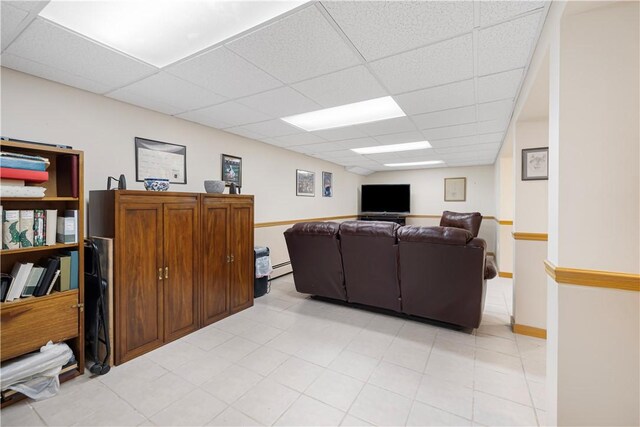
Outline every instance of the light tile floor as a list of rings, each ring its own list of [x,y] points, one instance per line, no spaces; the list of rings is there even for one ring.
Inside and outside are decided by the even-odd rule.
[[[315,300],[296,292],[291,275],[273,281],[271,293],[256,300],[255,306],[118,367],[103,377],[91,377],[89,373],[62,385],[60,395],[44,401],[25,401],[2,410],[0,414],[2,426],[24,425],[346,425],[545,425],[545,341],[512,334],[508,325],[511,300],[511,280],[497,278],[489,282],[482,326],[471,333]]]

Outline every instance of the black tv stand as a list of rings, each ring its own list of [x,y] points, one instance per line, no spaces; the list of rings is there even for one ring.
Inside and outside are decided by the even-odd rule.
[[[406,225],[406,220],[407,214],[387,213],[362,213],[358,216],[358,220],[367,221],[384,221],[393,222],[403,226]]]

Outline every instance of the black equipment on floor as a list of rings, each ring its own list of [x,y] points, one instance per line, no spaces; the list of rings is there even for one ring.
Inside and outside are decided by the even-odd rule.
[[[111,351],[109,339],[109,328],[107,304],[107,281],[102,278],[102,274],[100,266],[100,254],[98,249],[94,243],[87,239],[84,241],[85,269],[85,339],[87,350],[87,358],[90,362],[93,359],[94,363],[90,368],[90,372],[96,375],[104,375],[110,371],[110,367],[108,362]],[[103,359],[99,359],[99,347],[100,343],[104,344],[106,351]]]

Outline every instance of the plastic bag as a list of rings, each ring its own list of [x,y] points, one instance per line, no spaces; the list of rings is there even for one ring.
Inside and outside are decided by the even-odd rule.
[[[62,368],[73,356],[73,352],[66,343],[54,344],[50,341],[40,349],[40,353],[33,353],[22,356],[2,365],[0,369],[0,387],[2,391],[9,389],[22,393],[31,398],[38,400],[54,396],[58,393],[60,385],[58,376]]]
[[[268,247],[255,247],[254,249],[256,254],[255,271],[255,277],[259,278],[270,275],[273,271],[271,262],[269,254],[270,252]]]

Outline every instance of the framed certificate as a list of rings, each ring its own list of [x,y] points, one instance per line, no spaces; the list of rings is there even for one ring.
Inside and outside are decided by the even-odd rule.
[[[136,137],[135,142],[136,168],[136,181],[141,182],[146,178],[162,178],[169,179],[169,183],[182,184],[187,184],[186,153],[186,146],[157,141]]]

